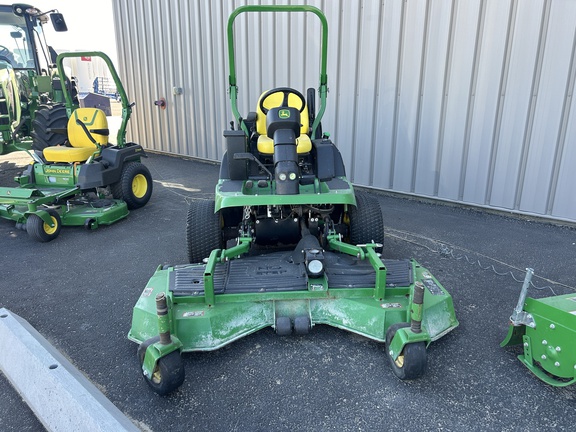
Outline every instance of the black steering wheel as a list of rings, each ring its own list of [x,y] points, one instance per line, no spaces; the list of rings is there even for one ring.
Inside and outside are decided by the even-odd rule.
[[[269,109],[264,106],[264,103],[267,98],[273,94],[278,93],[282,93],[284,96],[280,107],[289,108],[288,101],[289,95],[293,94],[298,97],[301,101],[301,106],[299,110],[300,114],[305,109],[306,103],[304,96],[298,91],[294,89],[286,87],[278,87],[268,91],[260,97],[259,107],[262,112],[266,115],[268,113]]]
[[[13,63],[13,59],[10,58],[14,56],[13,55],[12,53],[9,49],[2,45],[0,45],[0,59],[8,61],[11,65]]]

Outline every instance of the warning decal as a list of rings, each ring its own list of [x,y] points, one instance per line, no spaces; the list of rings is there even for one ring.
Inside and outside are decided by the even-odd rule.
[[[422,279],[423,283],[432,295],[444,295],[444,293],[440,287],[438,285],[433,279],[425,278],[427,279]]]

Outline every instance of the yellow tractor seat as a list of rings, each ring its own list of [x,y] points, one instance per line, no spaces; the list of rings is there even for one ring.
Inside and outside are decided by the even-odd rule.
[[[256,130],[259,135],[257,145],[258,152],[264,154],[274,154],[274,144],[273,139],[267,136],[266,123],[266,116],[260,108],[260,100],[264,94],[263,92],[259,99],[257,107]],[[309,123],[308,109],[306,105],[301,113],[301,121],[300,136],[296,137],[297,153],[301,154],[309,153],[312,148],[311,138],[308,135]],[[266,99],[265,108],[269,109],[280,106],[284,97],[283,93],[280,91],[271,95]],[[289,94],[288,101],[288,106],[300,109],[302,102],[295,94]]]
[[[62,146],[58,146],[46,147],[43,151],[44,158],[49,162],[66,162],[70,163],[79,162],[84,162],[92,155],[99,152],[101,146],[108,144],[108,125],[106,117],[102,110],[94,108],[78,108],[72,114],[68,121],[67,127],[68,141],[72,147]],[[85,126],[86,130],[81,126]]]

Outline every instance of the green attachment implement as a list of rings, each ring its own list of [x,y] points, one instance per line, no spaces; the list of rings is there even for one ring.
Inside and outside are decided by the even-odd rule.
[[[501,347],[522,345],[523,353],[517,357],[524,365],[540,379],[550,385],[557,387],[563,387],[576,383],[576,346],[574,342],[576,338],[576,294],[559,295],[540,299],[527,298],[527,290],[534,271],[528,268],[517,306],[510,318],[510,325],[507,337],[501,342]]]

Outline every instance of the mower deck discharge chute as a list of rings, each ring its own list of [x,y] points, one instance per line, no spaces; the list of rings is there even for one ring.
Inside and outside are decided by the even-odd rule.
[[[382,215],[378,202],[369,195],[356,192],[346,176],[343,160],[336,146],[321,131],[321,119],[325,109],[327,89],[326,68],[327,21],[320,10],[310,6],[244,6],[234,11],[228,22],[231,105],[239,129],[224,131],[227,150],[223,157],[214,201],[199,200],[192,203],[188,211],[186,232],[189,264],[159,267],[146,286],[134,308],[129,339],[139,343],[138,356],[145,379],[155,392],[165,395],[182,384],[185,375],[179,352],[214,350],[271,325],[279,335],[306,334],[315,324],[328,324],[384,343],[395,374],[402,379],[418,378],[426,369],[426,345],[458,326],[451,297],[437,280],[414,260],[387,260],[380,257],[384,235]],[[315,90],[309,89],[306,97],[293,88],[281,87],[262,93],[255,112],[242,119],[238,111],[233,39],[233,21],[242,12],[309,12],[319,16],[322,26],[322,38],[319,111],[315,110]]]
[[[113,65],[105,54],[98,52],[76,52],[60,54],[57,58],[58,71],[64,76],[63,60],[72,57],[100,57],[106,62],[118,89],[122,104],[122,120],[117,136],[117,145],[108,144],[109,131],[107,118],[102,110],[95,108],[79,108],[74,104],[69,92],[63,87],[67,113],[69,117],[66,129],[51,129],[50,133],[61,134],[66,140],[66,145],[50,146],[29,153],[34,160],[15,181],[21,186],[14,188],[0,187],[0,217],[15,221],[17,227],[26,230],[30,236],[41,242],[51,241],[57,237],[62,226],[83,226],[87,229],[95,229],[100,225],[108,225],[126,217],[131,209],[142,207],[148,202],[152,192],[152,179],[149,171],[140,161],[146,154],[140,145],[126,142],[125,136],[126,126],[131,113],[131,106]]]

